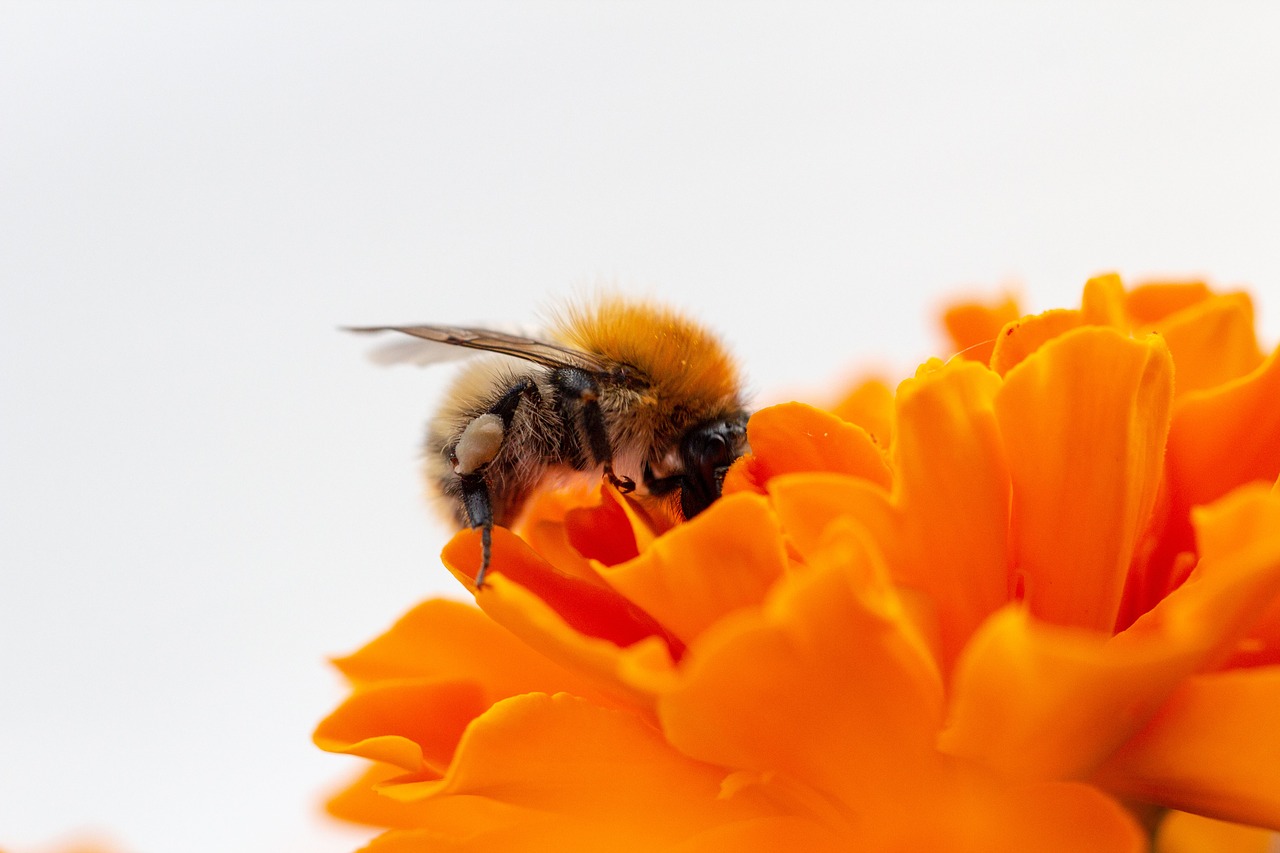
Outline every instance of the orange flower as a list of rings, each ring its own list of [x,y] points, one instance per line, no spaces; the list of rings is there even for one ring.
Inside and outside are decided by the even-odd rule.
[[[793,402],[759,411],[748,426],[752,452],[730,471],[723,498],[694,520],[659,535],[617,492],[549,491],[537,496],[516,532],[495,529],[491,581],[471,606],[430,600],[340,666],[354,692],[315,732],[321,747],[366,757],[375,765],[329,805],[336,815],[390,829],[367,848],[376,853],[443,849],[904,850],[1143,850],[1148,842],[1138,819],[1178,809],[1159,833],[1160,850],[1187,850],[1186,838],[1243,838],[1193,815],[1277,829],[1280,818],[1280,608],[1280,356],[1260,353],[1246,295],[1215,295],[1202,285],[1153,285],[1128,291],[1111,275],[1088,282],[1080,309],[1017,318],[1013,305],[952,311],[950,326],[963,357],[926,363],[891,396],[869,385],[845,397],[837,416]],[[445,547],[444,563],[473,593],[479,536],[464,530]]]

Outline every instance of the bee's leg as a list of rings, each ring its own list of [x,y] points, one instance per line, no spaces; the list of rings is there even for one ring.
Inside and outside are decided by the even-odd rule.
[[[589,453],[596,463],[603,465],[605,477],[616,488],[624,494],[635,490],[635,482],[629,478],[616,475],[613,469],[612,450],[602,412],[599,405],[599,390],[595,379],[588,372],[575,368],[558,368],[551,373],[552,382],[561,393],[561,406],[576,413],[588,443]]]
[[[460,476],[464,507],[472,528],[481,528],[482,561],[475,577],[475,584],[478,589],[482,587],[491,559],[493,519],[492,506],[488,488],[482,472]]]
[[[485,412],[479,415],[470,422],[451,451],[450,457],[459,480],[464,508],[471,528],[481,528],[482,544],[482,562],[475,579],[476,588],[481,588],[491,562],[492,534],[494,519],[492,502],[485,474],[488,467],[499,451],[519,405],[524,396],[538,394],[535,382],[526,377],[515,383]]]

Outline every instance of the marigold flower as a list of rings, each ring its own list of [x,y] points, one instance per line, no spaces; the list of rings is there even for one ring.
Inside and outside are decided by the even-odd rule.
[[[375,764],[329,804],[333,814],[389,829],[367,848],[378,853],[433,849],[804,850],[1143,851],[1153,821],[1170,808],[1156,841],[1164,852],[1261,842],[1280,822],[1280,540],[1280,355],[1259,350],[1248,296],[1190,284],[1154,284],[1126,291],[1114,275],[1088,281],[1080,308],[1020,317],[1015,305],[963,306],[947,314],[959,358],[927,362],[893,394],[874,383],[851,390],[831,414],[796,402],[760,410],[749,423],[750,454],[731,469],[722,498],[694,520],[659,533],[615,490],[566,489],[537,495],[516,531],[495,530],[490,580],[471,606],[437,599],[418,606],[385,634],[338,664],[353,693],[315,732],[320,747],[365,757]],[[445,547],[443,562],[473,593],[480,541],[465,530]]]

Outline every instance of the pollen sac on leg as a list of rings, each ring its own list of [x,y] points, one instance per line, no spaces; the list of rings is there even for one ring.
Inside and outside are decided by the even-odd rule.
[[[460,475],[471,474],[490,462],[497,454],[504,438],[504,427],[502,418],[496,414],[486,413],[476,417],[466,426],[453,451],[455,461],[454,472]]]

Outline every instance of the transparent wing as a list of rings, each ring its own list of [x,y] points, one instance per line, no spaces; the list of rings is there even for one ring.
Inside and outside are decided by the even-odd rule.
[[[573,367],[597,373],[608,372],[610,365],[595,355],[574,348],[521,335],[480,328],[423,325],[416,326],[354,327],[347,330],[359,333],[399,332],[419,340],[391,343],[374,354],[374,359],[382,363],[401,363],[430,364],[465,356],[467,349],[497,353],[522,359],[552,368]],[[460,355],[442,355],[441,349],[455,351]]]

